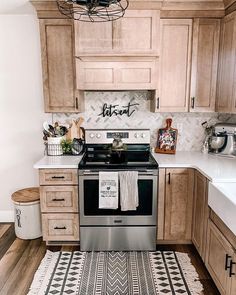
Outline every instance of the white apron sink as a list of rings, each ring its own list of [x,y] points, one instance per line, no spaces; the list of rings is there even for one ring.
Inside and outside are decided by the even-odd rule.
[[[210,181],[209,185],[208,204],[211,208],[224,222],[232,232],[236,235],[236,183],[211,183]]]

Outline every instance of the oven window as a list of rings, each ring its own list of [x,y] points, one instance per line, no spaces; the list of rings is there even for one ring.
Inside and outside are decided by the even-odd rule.
[[[99,184],[98,180],[93,180],[84,180],[84,216],[105,215],[124,215],[122,216],[129,215],[152,215],[153,193],[153,180],[149,179],[142,179],[138,180],[139,205],[135,211],[121,211],[119,206],[117,210],[111,209],[99,209],[99,199],[98,195],[99,191]]]

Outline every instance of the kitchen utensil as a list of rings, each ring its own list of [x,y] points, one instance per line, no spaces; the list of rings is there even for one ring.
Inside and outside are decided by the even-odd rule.
[[[176,150],[177,138],[178,130],[174,128],[171,127],[172,121],[172,120],[173,119],[169,118],[167,119],[166,120],[166,126],[165,128],[161,128],[158,130],[157,147],[155,148],[155,152],[158,153],[164,153],[171,154],[175,154]]]
[[[77,131],[77,138],[82,139],[83,138],[83,134],[81,130],[81,126],[84,121],[85,120],[81,117],[76,121]]]
[[[49,125],[47,121],[45,121],[44,123],[43,121],[43,126],[44,130],[48,132],[49,130]]]

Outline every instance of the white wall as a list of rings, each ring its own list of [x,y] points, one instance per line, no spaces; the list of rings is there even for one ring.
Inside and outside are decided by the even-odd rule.
[[[11,194],[15,191],[22,188],[38,185],[38,171],[33,169],[33,164],[42,157],[43,153],[42,126],[42,122],[46,119],[51,119],[50,115],[44,114],[43,109],[43,100],[41,70],[40,47],[38,22],[37,17],[33,11],[31,14],[11,15],[0,15],[0,222],[13,220],[13,208],[11,198]]]

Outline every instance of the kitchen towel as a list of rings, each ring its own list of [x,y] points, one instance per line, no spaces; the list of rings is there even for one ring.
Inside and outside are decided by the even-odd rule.
[[[99,209],[117,209],[118,207],[118,172],[99,172]]]
[[[120,200],[121,210],[124,211],[132,210],[136,210],[139,204],[138,193],[138,172],[136,171],[121,171],[123,172],[119,172],[120,190]]]

